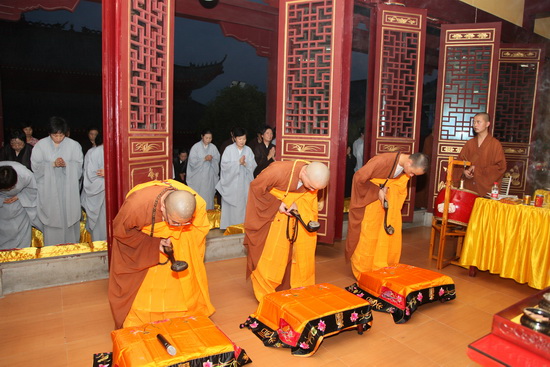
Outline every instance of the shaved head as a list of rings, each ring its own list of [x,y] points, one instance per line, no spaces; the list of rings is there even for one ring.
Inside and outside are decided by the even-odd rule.
[[[324,164],[320,162],[313,162],[305,166],[305,174],[310,183],[314,188],[319,190],[324,188],[328,185],[330,174],[328,167]]]
[[[173,191],[167,195],[164,202],[167,214],[177,217],[183,221],[188,220],[192,218],[195,211],[196,203],[195,196],[191,193],[187,191],[183,190]]]

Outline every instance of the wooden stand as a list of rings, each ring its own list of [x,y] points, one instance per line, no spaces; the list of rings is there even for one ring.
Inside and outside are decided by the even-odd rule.
[[[448,213],[451,194],[451,186],[453,169],[454,165],[470,166],[472,162],[466,161],[456,161],[453,157],[449,157],[447,171],[445,186],[444,207],[441,220],[434,217],[432,221],[432,228],[430,240],[429,259],[437,259],[437,269],[441,269],[446,266],[457,260],[461,251],[463,240],[466,233],[466,227],[453,224],[448,222]],[[447,259],[444,258],[445,249],[447,237],[456,237],[458,241],[455,255]],[[439,232],[439,239],[437,256],[434,256],[435,238],[437,232]]]

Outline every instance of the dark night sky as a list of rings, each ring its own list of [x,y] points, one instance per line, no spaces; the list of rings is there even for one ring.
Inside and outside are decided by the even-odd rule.
[[[220,61],[227,55],[227,59],[224,63],[224,74],[218,76],[210,84],[193,92],[192,98],[202,103],[206,103],[215,97],[218,90],[230,85],[232,81],[241,81],[255,85],[262,91],[266,91],[267,77],[267,59],[257,56],[255,50],[252,46],[229,37],[225,37],[217,24],[197,21],[178,17],[175,24],[175,47],[174,60],[176,64],[185,66],[191,63],[199,64]],[[96,30],[101,30],[101,4],[84,1],[81,1],[73,13],[64,10],[54,11],[45,11],[39,10],[25,13],[25,18],[29,21],[40,21],[46,23],[67,23],[75,25],[75,30],[80,30],[82,26]]]
[[[232,81],[242,81],[256,86],[262,91],[266,92],[267,76],[267,59],[257,56],[254,48],[246,43],[238,41],[230,37],[225,37],[217,24],[204,22],[178,17],[175,24],[175,64],[186,66],[190,63],[198,64],[219,61],[227,54],[227,58],[224,64],[224,73],[213,80],[210,84],[193,92],[192,98],[201,103],[206,103],[215,97],[218,90],[230,85]],[[101,30],[101,4],[93,2],[81,1],[73,13],[61,10],[57,11],[45,11],[39,10],[25,13],[26,19],[30,21],[41,21],[47,23],[65,23],[74,24],[76,30],[80,30],[82,26],[96,30]],[[366,54],[353,53],[351,80],[366,79],[367,58]]]

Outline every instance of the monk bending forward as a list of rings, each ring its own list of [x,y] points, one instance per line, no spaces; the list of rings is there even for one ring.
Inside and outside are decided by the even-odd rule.
[[[348,231],[346,243],[346,260],[351,260],[352,270],[358,280],[361,273],[376,270],[400,262],[402,235],[401,231],[402,225],[401,210],[407,194],[407,183],[412,176],[425,174],[429,166],[429,160],[426,155],[419,153],[409,155],[397,153],[385,153],[374,157],[355,173],[353,180],[348,221]],[[388,203],[387,225],[394,228],[394,234],[387,234],[384,225],[385,211],[383,205],[385,199]]]
[[[206,212],[206,202],[191,189],[183,184],[173,180],[153,181],[134,187],[129,193],[113,223],[113,240],[109,284],[109,299],[116,328],[133,326],[169,318],[193,315],[209,316],[215,312],[210,300],[204,260],[205,248],[205,239],[210,227]],[[172,246],[175,259],[188,262],[188,268],[180,272],[173,271],[164,250],[166,246]]]
[[[291,210],[297,210],[304,222],[317,221],[318,210],[317,205],[317,191],[326,187],[329,179],[329,171],[327,166],[319,162],[293,161],[279,161],[271,164],[251,182],[249,192],[244,225],[245,229],[244,244],[248,251],[247,276],[251,277],[256,298],[260,301],[264,295],[280,290],[315,284],[315,250],[317,239],[316,233],[306,231],[291,214]]]

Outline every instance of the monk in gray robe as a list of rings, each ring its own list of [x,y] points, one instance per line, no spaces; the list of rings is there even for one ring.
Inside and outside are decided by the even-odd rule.
[[[250,182],[253,180],[253,173],[257,165],[252,150],[246,145],[246,130],[242,128],[235,128],[233,131],[235,138],[235,142],[226,148],[223,154],[221,162],[221,171],[220,180],[216,186],[216,188],[222,197],[222,203],[220,225],[220,229],[224,229],[232,225],[236,225],[244,223],[247,200]]]
[[[206,210],[214,209],[214,203],[215,187],[219,180],[219,172],[220,154],[214,144],[212,144],[212,134],[210,130],[204,130],[201,135],[201,140],[192,146],[188,159],[186,175],[187,185],[197,192],[206,202]]]
[[[31,159],[32,169],[34,173],[38,188],[38,216],[44,227],[44,245],[51,245],[70,243],[78,243],[80,236],[80,225],[81,210],[79,193],[80,189],[79,180],[82,174],[83,158],[82,150],[79,143],[67,137],[69,130],[68,126],[64,119],[53,116],[50,120],[49,136],[40,140],[34,147]]]
[[[88,150],[85,156],[83,178],[83,187],[81,195],[81,203],[86,213],[86,229],[91,233],[92,241],[102,241],[107,239],[106,224],[105,201],[104,157],[104,152],[103,145],[101,144]],[[96,139],[96,145],[100,137],[100,135]]]
[[[37,188],[33,173],[20,163],[12,161],[0,161],[0,249],[7,249],[27,247],[31,245],[32,229],[32,223],[36,220],[37,212],[36,208],[37,202]]]

